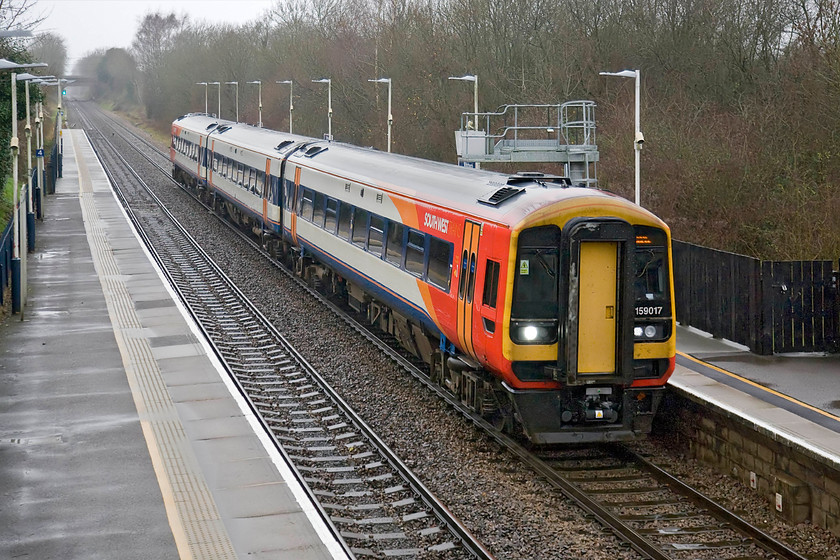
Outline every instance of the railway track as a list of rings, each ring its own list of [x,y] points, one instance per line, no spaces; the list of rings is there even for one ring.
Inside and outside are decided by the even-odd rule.
[[[410,373],[520,460],[541,478],[580,506],[618,538],[634,549],[641,557],[655,559],[707,558],[804,560],[804,557],[730,511],[687,486],[644,458],[621,446],[600,446],[568,450],[527,448],[503,434],[465,407],[450,394],[431,383],[420,365],[407,358],[384,337],[355,318],[350,310],[339,307],[272,259],[273,263],[336,313]],[[130,145],[145,144],[159,156],[142,156],[168,176],[168,157],[118,121],[111,125],[122,134],[130,135]],[[234,231],[267,257],[271,258],[251,237],[231,226]]]
[[[320,512],[353,555],[360,558],[411,557],[450,559],[474,558],[487,559],[494,558],[438,500],[247,299],[159,201],[142,179],[85,112],[78,112],[126,211],[155,257],[273,439],[279,451],[288,459],[320,508]]]

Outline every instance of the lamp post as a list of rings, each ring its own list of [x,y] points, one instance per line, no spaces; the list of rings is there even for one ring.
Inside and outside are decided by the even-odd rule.
[[[217,85],[218,87],[218,109],[217,118],[221,119],[221,83],[217,81],[215,82],[209,82],[208,85]]]
[[[293,132],[293,112],[294,108],[293,103],[293,80],[285,80],[281,81],[276,81],[277,84],[290,84],[289,119],[289,133],[292,134]]]
[[[328,132],[327,139],[332,142],[331,123],[332,116],[331,95],[331,79],[327,78],[322,78],[324,79],[312,80],[313,83],[326,83],[328,87]]]
[[[259,112],[258,127],[262,128],[262,111],[261,88],[261,80],[257,80],[253,81],[246,82],[249,84],[258,84],[258,110]]]
[[[13,250],[11,267],[12,277],[12,313],[21,312],[22,292],[22,281],[20,251],[20,235],[18,219],[19,192],[18,177],[18,160],[19,152],[17,101],[17,86],[16,72],[11,72],[11,85],[12,133],[10,141],[10,148],[13,155]],[[6,59],[0,59],[0,70],[13,70],[37,67],[46,67],[47,63],[18,64]]]
[[[620,72],[600,72],[600,75],[631,78],[635,78],[635,132],[634,137],[635,169],[635,203],[640,206],[640,152],[644,142],[644,138],[640,128],[640,70],[625,70]]]
[[[205,89],[205,114],[208,114],[208,82],[199,82],[195,84],[198,85],[204,85]]]
[[[474,82],[474,124],[476,131],[478,128],[478,79],[477,75],[465,75],[460,77],[453,77],[451,76],[447,79],[451,80],[464,81]]]
[[[369,79],[368,82],[379,83],[387,83],[388,87],[388,102],[387,125],[387,152],[391,153],[391,132],[393,120],[392,111],[392,82],[390,78],[380,78],[378,79]]]
[[[236,121],[238,124],[239,120],[239,85],[238,81],[229,81],[224,84],[231,85],[235,85],[236,93],[235,97],[236,103]]]

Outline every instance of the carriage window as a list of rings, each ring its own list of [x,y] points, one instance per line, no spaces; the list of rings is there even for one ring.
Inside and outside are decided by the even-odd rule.
[[[429,260],[427,276],[430,283],[448,292],[449,288],[451,272],[453,245],[449,243],[434,237],[430,237],[429,250]]]
[[[290,210],[294,207],[294,203],[295,185],[293,181],[287,179],[285,180],[286,194],[286,199],[285,204],[286,208]]]
[[[368,239],[368,250],[372,253],[381,256],[383,246],[385,223],[385,219],[379,215],[371,214],[370,217],[370,223]]]
[[[368,211],[360,208],[354,208],[352,242],[364,248],[367,236],[368,218]]]
[[[312,222],[314,202],[314,195],[312,189],[304,188],[303,187],[299,207],[299,213],[302,218]]]
[[[409,272],[417,276],[422,276],[423,272],[425,257],[425,234],[414,230],[409,230],[407,246],[406,245],[405,269]]]
[[[500,267],[500,263],[488,259],[486,265],[483,296],[483,304],[487,306],[495,309],[497,298]]]
[[[405,227],[401,224],[396,222],[391,222],[389,223],[386,247],[386,260],[399,267],[402,261],[403,247],[403,239]]]
[[[324,228],[329,232],[334,234],[336,230],[337,217],[339,204],[337,200],[332,198],[327,198],[326,202],[325,223]]]
[[[325,195],[319,192],[315,193],[313,220],[312,220],[314,224],[322,228],[324,224],[325,210]]]
[[[341,203],[339,210],[338,231],[338,235],[343,238],[349,240],[351,228],[351,219],[353,208],[353,206],[347,203]]]

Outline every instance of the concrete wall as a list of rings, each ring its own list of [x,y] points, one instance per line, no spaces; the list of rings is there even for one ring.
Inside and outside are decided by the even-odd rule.
[[[690,455],[752,488],[768,501],[768,507],[778,515],[793,523],[810,522],[840,536],[840,465],[802,446],[785,441],[766,429],[719,408],[693,400],[690,396],[670,386],[662,414],[654,425],[674,430]]]

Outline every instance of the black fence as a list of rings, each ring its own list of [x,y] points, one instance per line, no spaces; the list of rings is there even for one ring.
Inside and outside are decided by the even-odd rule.
[[[6,289],[10,286],[12,279],[11,273],[13,253],[13,239],[12,221],[10,220],[6,226],[0,238],[0,306],[5,305],[6,303],[5,295]]]
[[[755,353],[764,354],[792,352],[837,352],[840,303],[838,302],[837,277],[832,261],[762,261],[749,257],[711,249],[678,241],[673,241],[676,318],[680,323],[747,346]]]

